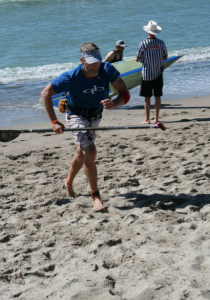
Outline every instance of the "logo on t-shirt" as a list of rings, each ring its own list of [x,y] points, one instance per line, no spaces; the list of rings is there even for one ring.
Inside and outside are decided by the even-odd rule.
[[[93,89],[87,89],[82,92],[84,93],[88,93],[95,94],[96,92],[100,92],[104,90],[106,88],[102,87],[98,87],[95,85],[94,84]]]
[[[149,50],[160,50],[160,49],[159,45],[150,45],[149,48]]]

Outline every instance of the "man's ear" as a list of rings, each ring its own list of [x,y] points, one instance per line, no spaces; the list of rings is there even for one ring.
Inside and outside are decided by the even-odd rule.
[[[80,59],[80,60],[83,65],[84,60],[81,56]]]

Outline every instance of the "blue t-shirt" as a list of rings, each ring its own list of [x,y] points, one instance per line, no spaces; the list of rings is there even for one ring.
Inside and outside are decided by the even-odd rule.
[[[101,106],[100,101],[108,98],[109,90],[109,83],[115,81],[119,77],[120,73],[108,62],[101,62],[99,72],[97,78],[86,78],[83,74],[83,66],[82,64],[78,66],[73,69],[62,74],[51,82],[51,86],[56,93],[68,92],[68,100],[69,104],[77,109],[82,110],[87,110],[95,108],[99,108]]]

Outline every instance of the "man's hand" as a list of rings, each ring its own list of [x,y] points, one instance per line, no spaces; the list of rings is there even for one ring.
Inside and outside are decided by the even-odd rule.
[[[53,131],[57,134],[63,134],[63,130],[65,127],[62,123],[58,122],[56,122],[56,123],[52,125]]]
[[[109,99],[104,99],[106,100],[102,100],[100,103],[103,105],[104,108],[108,110],[108,109],[112,109],[116,107],[114,103],[114,102]]]

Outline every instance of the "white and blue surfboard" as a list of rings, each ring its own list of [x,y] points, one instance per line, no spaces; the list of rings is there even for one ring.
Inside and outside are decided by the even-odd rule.
[[[133,59],[129,59],[113,63],[113,65],[120,73],[120,77],[122,78],[126,85],[129,90],[141,84],[142,72],[142,65],[140,62],[136,62],[135,58],[131,58]],[[168,57],[167,61],[163,62],[163,65],[164,69],[165,69],[181,58],[183,56],[177,55],[176,56],[172,56]],[[53,99],[53,106],[58,107],[59,101],[62,99],[66,99],[66,97],[65,93],[61,93],[52,97]],[[117,95],[118,95],[118,93],[110,83],[109,88],[109,97],[111,98]],[[42,99],[40,99],[40,103],[42,104]]]

